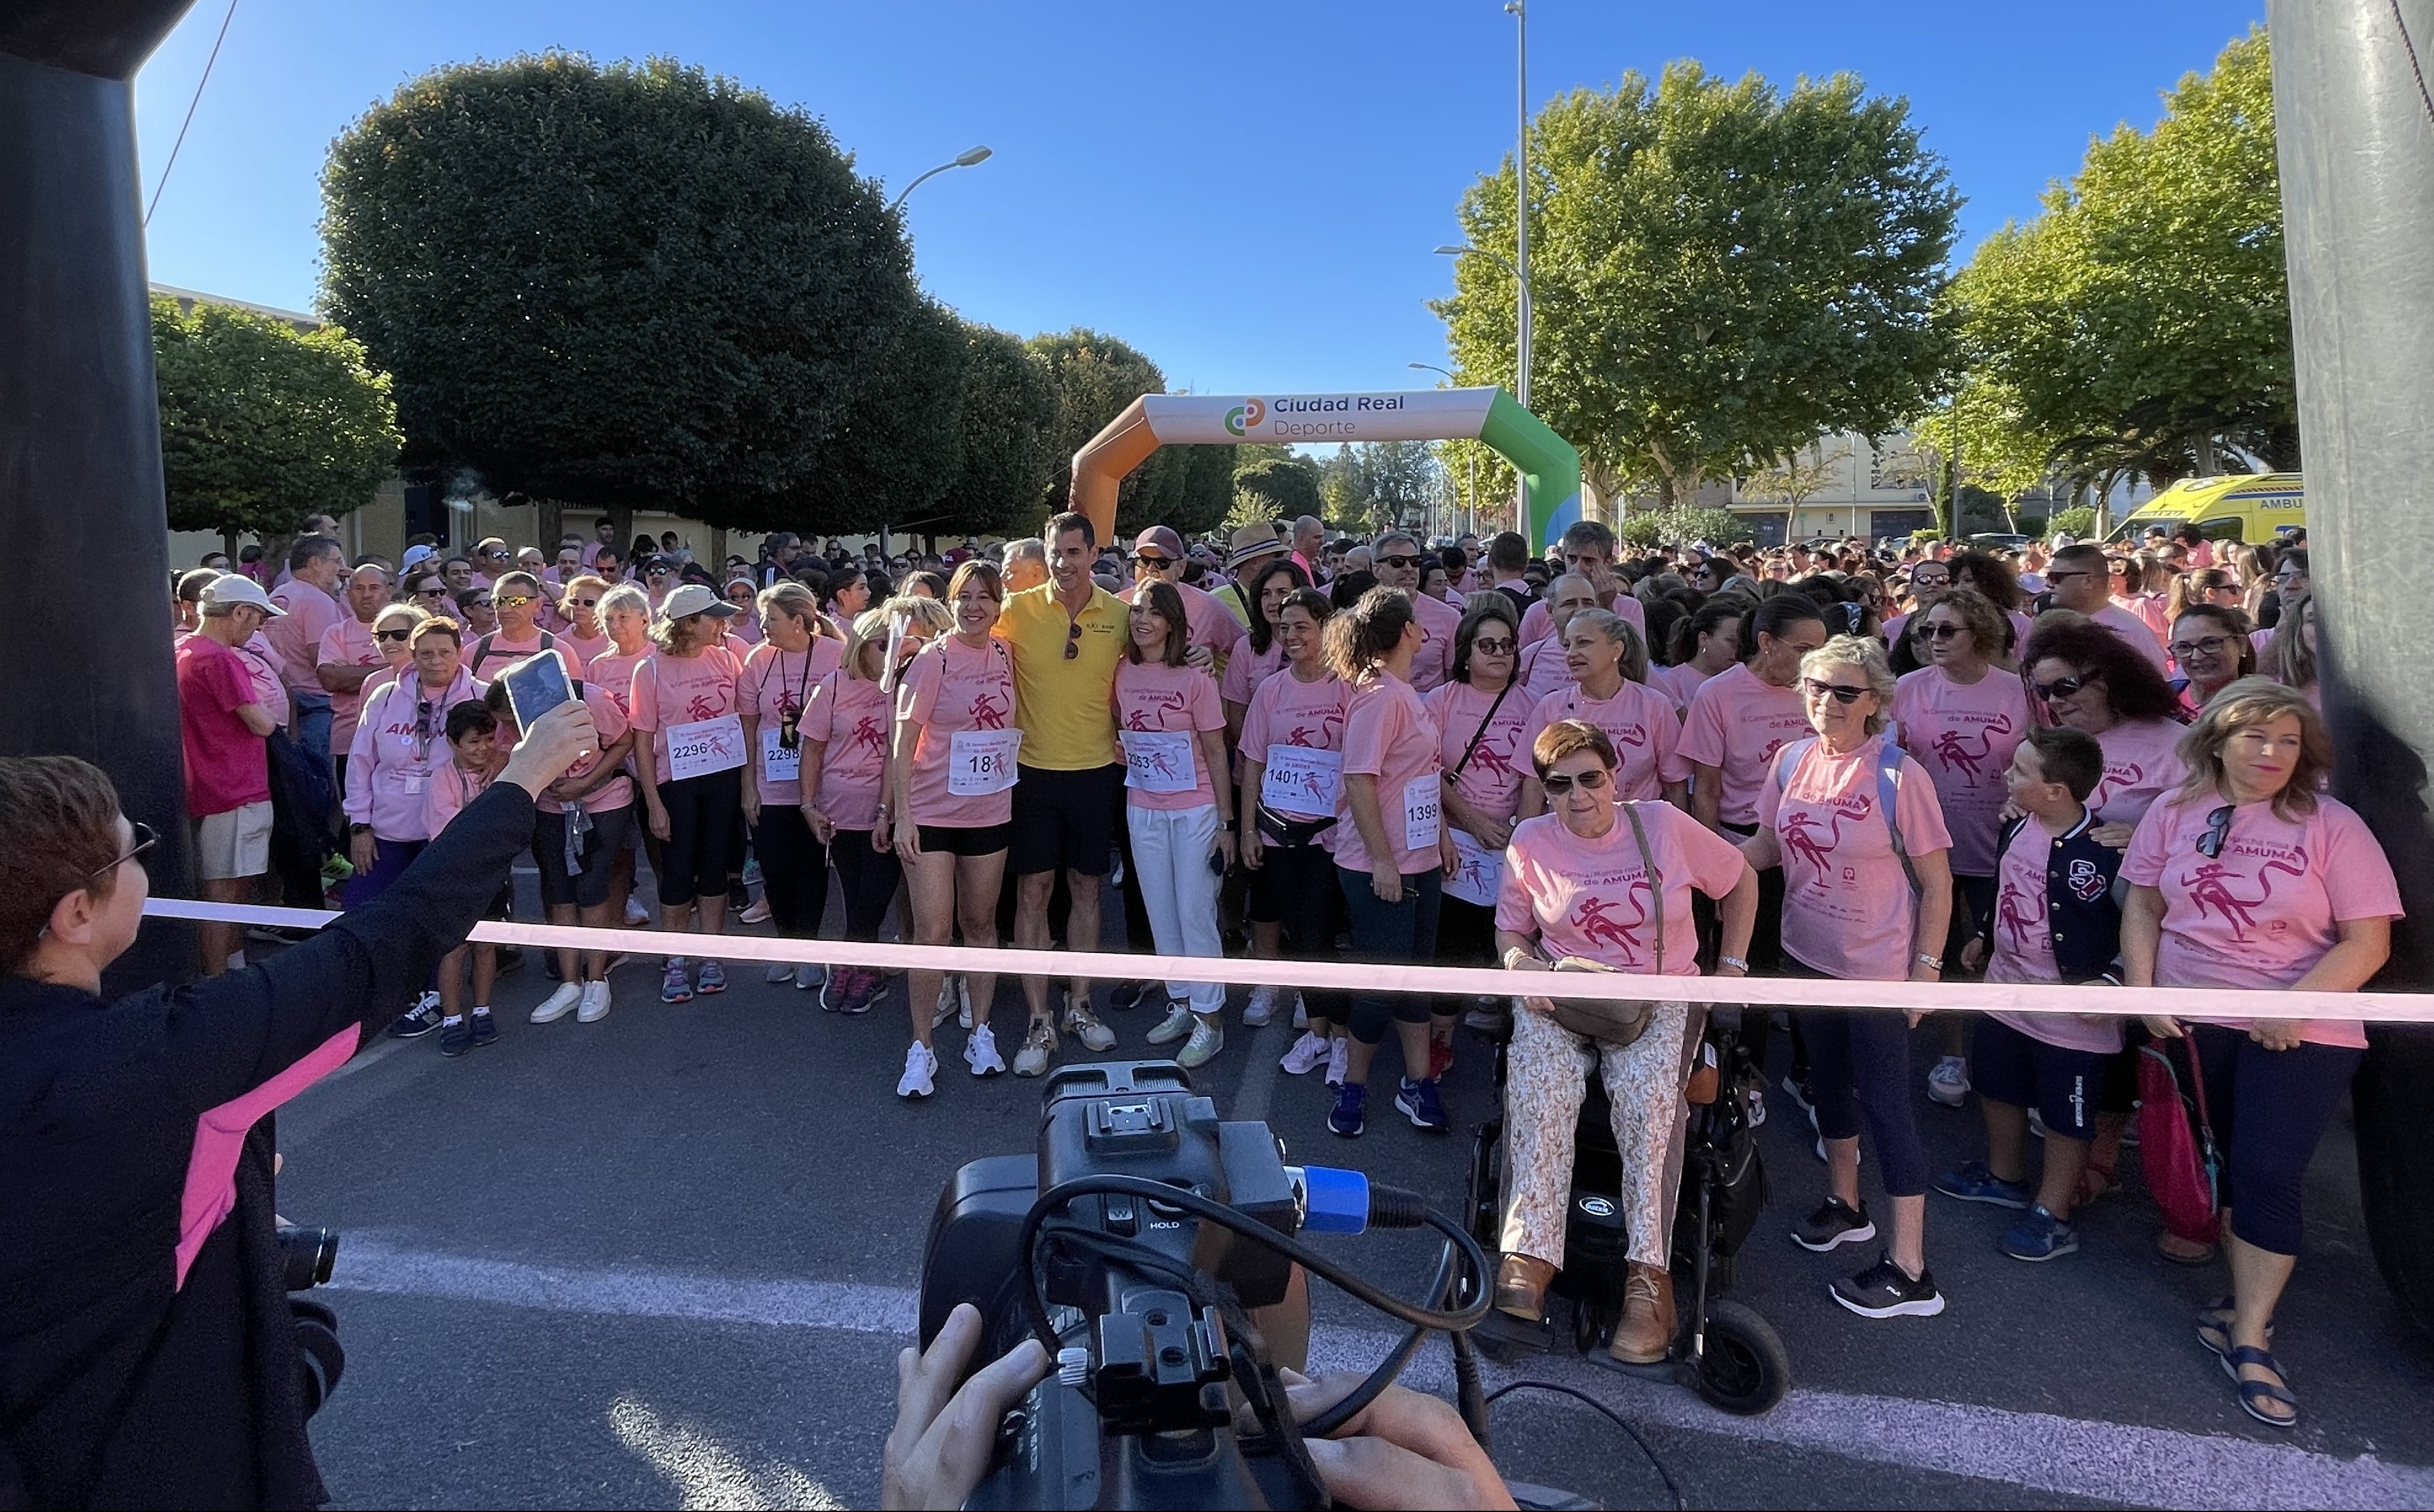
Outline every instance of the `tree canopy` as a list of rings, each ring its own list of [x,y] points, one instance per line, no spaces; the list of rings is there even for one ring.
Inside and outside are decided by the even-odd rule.
[[[1990,236],[1953,283],[1952,300],[1970,369],[2014,404],[2024,450],[2042,444],[2067,476],[2100,484],[2135,474],[2160,487],[2190,473],[2221,472],[2226,449],[2274,469],[2296,468],[2298,440],[2268,37],[2260,28],[2226,46],[2209,74],[2190,74],[2165,95],[2166,113],[2151,133],[2125,126],[2091,145],[2079,175],[2048,191],[2040,215]]]
[[[1034,336],[1027,347],[1046,367],[1056,416],[1050,434],[1053,457],[1044,513],[1070,508],[1072,455],[1141,395],[1166,392],[1165,375],[1152,360],[1118,337],[1078,327],[1065,333]],[[1223,524],[1232,505],[1235,449],[1230,446],[1163,446],[1123,480],[1119,492],[1116,529],[1124,538],[1153,524],[1166,524],[1187,535],[1214,529]]]
[[[395,467],[401,444],[388,377],[369,368],[362,345],[336,326],[300,333],[283,319],[226,306],[199,302],[185,314],[173,300],[155,296],[151,302],[168,524],[172,529],[283,535],[295,533],[314,512],[342,516],[367,503]]]
[[[1257,499],[1262,518],[1290,524],[1302,516],[1318,516],[1322,507],[1317,467],[1299,455],[1264,457],[1238,467],[1233,482],[1237,492]]]
[[[1704,477],[1774,463],[1838,429],[1880,436],[1913,415],[1944,381],[1949,336],[1933,313],[1960,203],[1939,158],[1924,148],[1904,100],[1866,94],[1854,76],[1799,81],[1785,94],[1754,74],[1731,83],[1678,61],[1653,82],[1633,72],[1611,94],[1580,89],[1548,104],[1531,124],[1531,271],[1534,304],[1533,409],[1581,450],[1592,485],[1611,498],[1632,484],[1653,483],[1665,501],[1690,497]],[[1476,252],[1458,259],[1455,297],[1438,303],[1462,383],[1513,383],[1514,275],[1498,260]],[[1458,213],[1471,247],[1502,249],[1514,243],[1517,177],[1511,158],[1466,193]]]

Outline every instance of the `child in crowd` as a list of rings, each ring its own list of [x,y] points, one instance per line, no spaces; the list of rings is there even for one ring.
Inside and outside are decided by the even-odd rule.
[[[433,769],[423,794],[426,832],[433,836],[484,791],[504,763],[497,716],[479,700],[466,699],[448,710],[444,728],[452,760]],[[467,943],[448,953],[438,964],[437,975],[442,1013],[440,1050],[444,1057],[456,1057],[499,1038],[489,1001],[497,974],[497,947],[487,943]],[[512,885],[508,883],[486,917],[504,919],[512,917]],[[469,1021],[464,1005],[469,956],[473,1004]]]
[[[2019,813],[1999,838],[1997,905],[1963,950],[1963,964],[1986,967],[1986,982],[2016,984],[2117,981],[2121,913],[2113,886],[2122,854],[2089,837],[2094,821],[2083,801],[2104,775],[2103,753],[2094,737],[2068,728],[2031,729],[2005,774],[2011,802]],[[2121,1049],[2120,1020],[2105,1015],[1991,1013],[1979,1023],[1971,1069],[1988,1131],[1988,1156],[1934,1179],[1934,1189],[1949,1196],[2022,1211],[2022,1215],[1998,1240],[1997,1248],[2014,1259],[2039,1263],[2079,1248],[2071,1216],[2110,1059]],[[2046,1138],[2042,1175],[2033,1194],[2026,1180],[2025,1153],[2031,1107],[2042,1117]]]

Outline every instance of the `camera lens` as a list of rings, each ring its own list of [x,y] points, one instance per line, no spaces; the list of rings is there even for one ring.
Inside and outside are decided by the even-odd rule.
[[[333,1271],[338,1245],[338,1232],[326,1227],[304,1228],[296,1226],[281,1226],[276,1232],[281,1248],[284,1288],[290,1292],[304,1291],[328,1281]]]

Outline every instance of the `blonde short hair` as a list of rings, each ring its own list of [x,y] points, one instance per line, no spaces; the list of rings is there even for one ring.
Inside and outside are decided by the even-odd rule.
[[[2314,813],[2319,791],[2332,773],[2333,756],[2328,733],[2321,715],[2301,691],[2259,676],[2247,676],[2231,682],[2216,693],[2179,741],[2176,752],[2189,773],[2178,796],[2194,801],[2217,795],[2228,800],[2221,750],[2230,738],[2242,730],[2255,728],[2286,714],[2296,715],[2301,726],[2301,750],[2285,785],[2272,800],[2275,813],[2288,819]]]
[[[1799,664],[1799,677],[1825,680],[1821,674],[1836,667],[1856,668],[1862,674],[1877,700],[1877,709],[1866,718],[1865,729],[1870,735],[1879,734],[1890,721],[1896,682],[1883,649],[1874,639],[1848,635],[1835,635],[1821,646],[1806,654]]]
[[[399,603],[386,606],[372,619],[371,627],[374,632],[402,626],[410,630],[418,627],[428,615],[420,607],[409,603]]]

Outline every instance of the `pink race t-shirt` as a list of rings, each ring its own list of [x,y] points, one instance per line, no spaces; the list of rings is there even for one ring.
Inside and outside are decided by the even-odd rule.
[[[1532,770],[1530,756],[1530,710],[1523,689],[1511,686],[1501,698],[1465,682],[1448,681],[1426,695],[1423,703],[1439,728],[1441,762],[1453,792],[1484,815],[1510,821],[1517,812],[1523,777]]]
[[[1693,698],[1675,750],[1675,768],[1663,774],[1669,780],[1689,780],[1693,765],[1713,765],[1721,770],[1719,816],[1722,823],[1745,826],[1759,823],[1759,791],[1768,785],[1774,757],[1783,747],[1812,734],[1797,691],[1767,685],[1742,665],[1735,665],[1705,682]]]
[[[1551,611],[1545,600],[1532,604],[1525,611],[1518,630],[1523,646],[1530,646],[1551,636],[1553,628]],[[1644,646],[1647,636],[1644,607],[1627,592],[1618,592],[1610,602],[1603,606],[1622,618],[1639,635]]]
[[[1243,719],[1241,739],[1242,752],[1264,765],[1275,765],[1268,752],[1279,746],[1323,750],[1341,750],[1346,724],[1346,686],[1331,672],[1304,683],[1288,667],[1262,679],[1254,692]],[[1288,803],[1271,806],[1281,816],[1304,822],[1327,817],[1337,810],[1313,803],[1302,808]],[[1328,830],[1321,836],[1321,847],[1332,850],[1335,844],[1335,830]],[[1250,793],[1251,802],[1263,801],[1260,793]]]
[[[2157,986],[2252,989],[2291,987],[2339,942],[2339,922],[2373,918],[2398,919],[2403,911],[2391,864],[2354,809],[2320,794],[2313,814],[2283,818],[2269,801],[2239,805],[2231,814],[2220,854],[2209,859],[2197,849],[2224,802],[2210,792],[2189,799],[2176,794],[2157,801],[2140,822],[2119,872],[2133,885],[2159,887],[2166,906],[2154,974]],[[2311,1043],[2363,1049],[2367,1040],[2357,1021],[2306,1021],[2301,1037]],[[2199,1020],[2245,1028],[2252,1018]],[[2271,998],[2258,1002],[2260,1012],[2271,1014]]]
[[[584,679],[585,660],[562,638],[536,628],[528,637],[511,640],[503,629],[489,636],[487,652],[483,647],[483,637],[467,641],[463,658],[469,672],[478,679],[492,680],[508,667],[541,652],[545,637],[558,657],[570,681]]]
[[[1669,803],[1634,803],[1648,843],[1644,857],[1628,819],[1619,809],[1607,833],[1594,838],[1576,836],[1552,813],[1525,820],[1513,833],[1496,908],[1498,929],[1539,936],[1544,954],[1580,956],[1620,971],[1652,973],[1658,971],[1654,891],[1645,862],[1653,859],[1662,889],[1662,965],[1667,975],[1698,975],[1693,891],[1721,899],[1738,884],[1746,865],[1738,849]]]
[[[1442,834],[1441,734],[1413,686],[1380,671],[1348,692],[1344,744],[1346,782],[1337,806],[1336,856],[1338,866],[1356,872],[1371,872],[1382,861],[1406,877],[1434,868],[1441,864],[1437,837]],[[1374,778],[1380,818],[1391,855],[1373,859],[1351,814],[1348,779],[1356,774]]]
[[[877,681],[848,678],[841,670],[831,672],[815,684],[799,730],[804,739],[821,747],[817,806],[840,831],[866,832],[875,828],[889,739],[890,711],[888,696]]]
[[[1556,638],[1551,635],[1525,647],[1520,656],[1517,674],[1521,682],[1520,696],[1526,697],[1530,708],[1534,709],[1539,701],[1574,685],[1566,649]]]
[[[1219,661],[1226,660],[1247,634],[1243,626],[1223,603],[1208,592],[1184,583],[1174,585],[1185,607],[1187,641],[1190,647],[1208,649]],[[1138,590],[1138,583],[1120,596],[1129,605]]]
[[[256,699],[282,728],[292,728],[294,721],[292,704],[276,652],[258,629],[251,637],[232,649],[245,664],[257,695]]]
[[[1247,640],[1236,649],[1227,661],[1220,680],[1221,700],[1227,705],[1246,708],[1261,682],[1284,664],[1282,643],[1272,637],[1266,652],[1254,652]]]
[[[335,598],[315,586],[291,578],[276,586],[268,595],[273,604],[286,612],[268,621],[262,632],[279,656],[283,678],[290,691],[323,695],[317,677],[316,657],[322,636],[346,614]]]
[[[2097,737],[2104,758],[2104,775],[2085,801],[2101,823],[2137,823],[2158,797],[2179,786],[2186,774],[2175,749],[2185,728],[2169,720],[2121,721]]]
[[[1415,691],[1426,693],[1445,683],[1449,677],[1455,641],[1462,616],[1460,612],[1438,598],[1423,593],[1411,593],[1414,616],[1422,630],[1422,641],[1413,660],[1411,684]]]
[[[571,627],[555,632],[560,645],[573,652],[580,664],[588,669],[598,657],[611,651],[613,644],[604,630],[593,636],[586,637],[578,634]]]
[[[1189,666],[1176,667],[1158,662],[1134,662],[1128,657],[1117,664],[1112,694],[1118,735],[1127,756],[1126,800],[1129,807],[1160,812],[1181,812],[1215,803],[1212,778],[1199,747],[1196,731],[1224,730],[1226,722],[1218,687],[1207,674]],[[1141,784],[1181,782],[1188,770],[1191,786],[1163,792]]]
[[[722,646],[711,646],[691,657],[674,657],[654,649],[634,669],[627,711],[633,729],[652,732],[657,781],[669,782],[667,729],[737,713],[736,689],[742,670],[734,658]]]
[[[645,649],[630,655],[616,651],[613,647],[594,657],[588,665],[587,681],[600,685],[630,719],[631,712],[631,694],[635,670],[651,653],[645,642]]]
[[[979,828],[1005,824],[1011,819],[1011,788],[989,794],[953,795],[949,784],[953,734],[964,730],[1013,730],[1014,691],[1010,656],[1002,641],[992,638],[976,649],[951,634],[930,644],[916,655],[898,690],[897,717],[919,728],[909,784],[910,817],[917,825],[950,828]]]
[[[2159,672],[2168,670],[2168,661],[2159,633],[2142,618],[2124,610],[2116,604],[2109,603],[2088,617],[2092,622],[2104,627],[2150,662]]]
[[[2091,816],[2066,833],[2057,833],[2033,816],[2018,827],[1997,862],[1993,946],[1986,971],[1987,982],[2004,984],[2056,984],[2061,981],[2049,925],[2048,863],[2056,842],[2079,833],[2094,821]],[[2036,1040],[2067,1049],[2112,1055],[2122,1047],[2121,1022],[2117,1018],[2099,1015],[2018,1014],[1997,1011],[1990,1016]],[[2099,888],[2108,885],[2100,873],[2089,876],[2088,882]]]
[[[784,653],[767,642],[755,645],[744,664],[737,686],[737,706],[746,716],[756,720],[760,731],[779,730],[787,713],[794,712],[798,719],[807,707],[811,690],[842,664],[842,649],[838,641],[819,635],[800,653]],[[758,733],[747,753],[763,802],[792,806],[801,801],[801,784],[797,779],[769,779],[763,765],[763,742],[773,737]]]
[[[608,688],[586,679],[583,684],[582,698],[594,722],[602,750],[626,734],[630,727],[626,716]],[[630,806],[635,799],[634,782],[621,768],[620,774],[605,781],[576,800],[587,813],[601,814]],[[589,778],[598,768],[601,751],[594,749],[570,766],[564,777],[577,781]],[[565,805],[549,795],[546,787],[535,799],[535,808],[541,813],[562,813]],[[509,732],[503,721],[502,738]]]
[[[1615,779],[1621,799],[1633,801],[1661,799],[1667,775],[1674,769],[1682,725],[1670,698],[1658,691],[1625,679],[1613,699],[1592,699],[1577,685],[1548,696],[1534,708],[1525,735],[1524,751],[1533,750],[1540,733],[1554,723],[1573,719],[1585,721],[1605,732],[1615,747],[1619,764]]]
[[[1906,981],[1914,949],[1916,903],[1878,802],[1878,765],[1883,737],[1877,735],[1848,754],[1836,756],[1819,740],[1778,753],[1758,794],[1759,822],[1775,832],[1781,848],[1785,889],[1781,931],[1782,948],[1802,963],[1835,979]],[[1908,851],[1913,857],[1949,849],[1950,842],[1929,777],[1917,762],[1903,755],[1895,781],[1896,813]]]
[[[1672,699],[1678,713],[1687,715],[1691,700],[1700,687],[1718,674],[1704,672],[1694,664],[1688,662],[1672,666],[1652,665],[1649,670],[1649,683]]]
[[[322,634],[315,654],[317,664],[345,667],[381,667],[386,661],[377,645],[371,626],[347,613]],[[340,750],[351,743],[365,694],[360,686],[351,693],[331,693],[333,722],[331,740],[333,751]]]
[[[1926,769],[1934,784],[1953,843],[1950,863],[1955,874],[1971,877],[1994,876],[2001,812],[2007,800],[2004,773],[2031,724],[2027,696],[2017,677],[1988,666],[1976,683],[1961,684],[1939,667],[1929,665],[1901,677],[1891,711],[1904,748]]]

